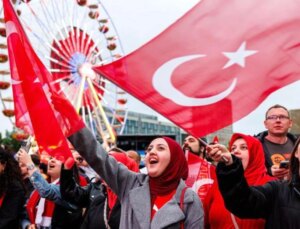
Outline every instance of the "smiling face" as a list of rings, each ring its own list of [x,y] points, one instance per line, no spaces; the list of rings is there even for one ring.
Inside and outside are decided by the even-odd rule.
[[[241,159],[244,170],[246,169],[249,163],[249,152],[248,147],[246,141],[242,138],[237,138],[233,143],[230,150],[231,150],[232,155],[233,154],[240,159]]]
[[[48,163],[47,172],[47,174],[51,177],[51,181],[53,181],[59,178],[60,176],[62,163],[61,161],[56,159],[57,158],[51,158]]]
[[[151,177],[157,177],[161,175],[167,167],[169,163],[171,158],[170,151],[169,147],[166,141],[162,138],[157,138],[151,142],[146,151],[145,163],[148,171],[148,175]]]

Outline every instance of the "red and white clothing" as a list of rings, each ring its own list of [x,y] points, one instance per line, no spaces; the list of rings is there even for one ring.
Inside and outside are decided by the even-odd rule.
[[[187,157],[189,172],[189,173],[188,177],[186,181],[186,185],[196,192],[201,200],[202,201],[204,200],[208,192],[216,179],[215,168],[212,164],[208,162],[204,159],[190,152],[188,152]]]
[[[235,216],[225,208],[224,202],[221,194],[219,190],[218,184],[216,181],[207,195],[203,203],[205,214],[205,228],[216,229],[254,229],[261,229],[265,228],[265,221],[262,219],[241,219]],[[249,155],[249,162],[247,167],[244,173],[246,179],[249,185],[260,185],[264,184],[269,181],[274,180],[274,178],[267,175],[267,171],[265,166],[265,162],[263,149],[261,143],[256,139],[254,137],[241,134],[234,134],[231,139],[229,146],[230,148],[235,140],[239,138],[243,138],[246,142],[248,147]]]
[[[34,190],[27,204],[27,210],[30,221],[32,224],[36,224],[38,226],[46,227],[50,227],[55,206],[54,202],[41,197],[37,190]],[[58,179],[53,182],[50,184],[56,185],[59,183],[59,179]]]

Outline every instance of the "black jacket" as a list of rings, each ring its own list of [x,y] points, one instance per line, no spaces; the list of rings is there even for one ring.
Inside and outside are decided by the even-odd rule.
[[[109,207],[105,208],[105,202],[107,198],[106,188],[100,181],[95,183],[91,182],[86,187],[82,187],[78,185],[73,178],[73,174],[72,170],[68,170],[62,169],[60,181],[60,186],[62,197],[71,203],[72,203],[84,208],[87,208],[81,228],[82,229],[106,228],[104,220],[104,211],[106,211],[106,215],[108,219],[108,223],[111,229],[118,229],[119,227],[121,208],[119,201],[114,205],[109,218]]]
[[[20,217],[22,210],[22,208],[25,202],[25,190],[23,186],[20,182],[16,181],[13,181],[10,186],[9,186],[4,198],[2,205],[0,209],[0,229],[16,229],[19,227],[19,223]]]
[[[75,229],[79,229],[82,222],[82,212],[80,208],[79,208],[76,210],[68,210],[65,208],[57,204],[55,204],[55,206],[52,218],[51,225],[51,229],[71,229],[69,228]]]
[[[255,137],[262,143],[264,151],[265,157],[265,164],[268,171],[268,174],[272,175],[270,168],[271,168],[273,164],[271,158],[267,155],[271,155],[270,154],[265,144],[265,138],[268,134],[268,131],[264,131],[254,136]],[[294,135],[290,133],[287,133],[287,137],[295,144],[297,137]]]
[[[224,163],[219,163],[217,167],[217,176],[220,190],[224,200],[227,209],[240,218],[262,218],[266,220],[265,228],[276,229],[282,228],[287,229],[293,229],[300,228],[300,193],[295,185],[290,185],[284,181],[275,181],[269,182],[262,186],[249,187],[244,177],[244,171],[240,160],[233,156],[234,162],[232,165],[226,167]]]

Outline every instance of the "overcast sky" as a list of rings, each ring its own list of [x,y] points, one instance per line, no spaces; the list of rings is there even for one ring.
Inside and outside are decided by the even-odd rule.
[[[195,4],[199,1],[197,0],[159,0],[154,1],[146,0],[101,0],[109,13],[116,27],[126,54],[136,49],[162,31],[169,25],[181,16]],[[300,81],[275,92],[271,95],[253,112],[238,122],[234,124],[234,131],[252,134],[265,130],[264,129],[263,123],[265,110],[270,106],[276,103],[284,105],[289,109],[295,109],[300,108],[300,97],[297,93],[300,89]],[[129,110],[146,113],[157,114],[152,110],[133,98],[128,101]],[[0,117],[0,131],[2,132],[6,129],[11,129],[10,124],[1,112]]]
[[[176,20],[197,3],[200,1],[196,0],[164,0],[158,1],[136,0],[123,1],[121,0],[104,0],[102,1],[113,19],[119,33],[126,53],[133,51],[165,29],[170,24]],[[263,120],[267,108],[277,103],[285,106],[289,109],[295,109],[300,108],[300,97],[297,93],[300,89],[300,81],[299,81],[277,91],[268,97],[257,109],[241,120],[234,124],[234,131],[253,134],[264,130]],[[145,111],[145,105],[132,98],[129,103],[130,109],[137,111]],[[148,107],[148,112],[156,113]]]

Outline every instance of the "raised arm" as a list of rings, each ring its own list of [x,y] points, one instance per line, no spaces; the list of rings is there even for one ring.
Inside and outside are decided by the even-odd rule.
[[[53,184],[48,183],[37,168],[35,168],[35,167],[30,156],[25,150],[21,148],[17,153],[19,162],[24,163],[28,168],[28,172],[30,181],[34,187],[39,193],[41,197],[45,198],[54,202],[64,207],[71,209],[77,209],[77,207],[64,200],[61,196],[59,185]]]
[[[137,177],[136,173],[129,171],[127,167],[122,164],[117,162],[114,158],[108,155],[107,153],[98,142],[94,136],[86,127],[69,137],[69,139],[76,150],[85,158],[88,163],[99,175],[118,196],[121,200],[126,189],[132,185],[136,181]]]
[[[222,162],[219,163],[217,167],[217,175],[219,187],[221,193],[223,197],[226,208],[230,211],[237,216],[241,218],[266,218],[268,213],[270,213],[272,207],[274,203],[275,194],[274,183],[268,183],[263,186],[249,187],[249,186],[244,176],[244,172],[241,160],[236,157],[232,154],[232,164],[228,165]]]
[[[69,135],[69,139],[72,144],[77,151],[83,156],[88,163],[100,176],[110,187],[118,196],[121,201],[123,195],[127,188],[131,186],[135,182],[137,175],[127,169],[127,167],[122,164],[118,163],[114,158],[110,157],[107,153],[99,143],[96,138],[85,126],[81,118],[76,112],[73,107],[68,100],[57,94],[53,94],[52,98],[52,102],[55,108],[70,125],[72,128],[68,131]]]

